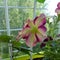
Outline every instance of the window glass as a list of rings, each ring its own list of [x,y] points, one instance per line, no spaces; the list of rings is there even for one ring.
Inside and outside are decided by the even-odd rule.
[[[25,21],[30,18],[31,20],[33,16],[33,9],[19,9],[17,8],[13,9],[15,8],[10,8],[9,10],[9,14],[10,24],[10,28],[22,28],[23,27],[24,21]]]
[[[11,6],[16,6],[27,7],[33,7],[34,5],[34,0],[8,0],[8,5]]]
[[[0,6],[3,6],[4,4],[4,0],[0,0]]]
[[[0,29],[6,29],[6,25],[5,14],[5,9],[4,8],[0,8]]]

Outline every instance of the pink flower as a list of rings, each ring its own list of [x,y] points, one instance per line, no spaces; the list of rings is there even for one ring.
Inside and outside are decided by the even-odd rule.
[[[46,22],[46,18],[44,14],[40,14],[42,15],[36,17],[33,21],[31,20],[27,20],[27,21],[24,26],[22,30],[18,33],[17,39],[21,38],[25,39],[25,41],[27,45],[27,46],[32,47],[36,45],[38,41],[39,42],[43,42],[43,40],[47,37],[46,32],[46,27],[45,26]]]
[[[58,2],[57,7],[60,8],[60,2]]]
[[[60,1],[57,5],[57,7],[55,11],[57,14],[60,14]]]
[[[60,14],[60,8],[56,8],[55,12],[58,14]]]

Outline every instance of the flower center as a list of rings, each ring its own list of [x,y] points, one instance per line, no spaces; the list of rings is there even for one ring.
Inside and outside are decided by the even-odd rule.
[[[31,29],[32,34],[33,33],[37,33],[38,32],[38,28],[34,25]]]

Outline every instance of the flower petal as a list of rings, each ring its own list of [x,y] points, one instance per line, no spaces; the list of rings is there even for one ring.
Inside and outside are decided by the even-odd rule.
[[[46,39],[45,38],[43,42],[48,42],[49,40],[52,41],[54,39],[50,36],[49,35]]]
[[[28,20],[27,23],[27,24],[31,29],[34,25],[34,24],[32,20]]]
[[[55,12],[58,14],[60,14],[60,8],[56,8]]]
[[[45,25],[46,23],[46,18],[44,14],[41,14],[37,19],[36,17],[35,24],[38,26]]]
[[[46,18],[43,18],[40,23],[39,26],[47,24],[46,23]]]
[[[30,28],[26,28],[24,29],[19,32],[17,38],[16,36],[17,41],[19,38],[27,39],[29,35]]]
[[[37,28],[39,28],[45,32],[47,31],[47,28],[44,26],[40,26]]]
[[[43,42],[44,38],[45,37],[41,36],[41,34],[36,34],[37,43],[39,40],[39,42]]]
[[[43,36],[47,37],[46,33],[47,32],[40,28],[38,29],[40,34]]]
[[[18,34],[16,38],[18,40],[19,40],[22,34],[21,30],[19,33],[18,31]]]
[[[36,39],[36,38],[34,34],[30,34],[29,38],[26,40],[26,44],[30,47],[32,47],[36,45],[35,43]]]
[[[29,24],[30,20],[29,18],[24,25],[23,28],[23,29],[26,28],[30,28]]]
[[[47,43],[41,43],[40,47],[43,48],[46,44]]]
[[[46,32],[45,32],[41,29],[38,30],[40,31],[36,34],[39,41],[41,42],[47,37]]]
[[[36,19],[33,20],[34,25],[35,23],[35,22],[39,17],[38,16],[34,18]]]
[[[29,33],[30,29],[31,28],[26,28],[22,30],[22,38],[27,37],[28,36],[30,32]]]

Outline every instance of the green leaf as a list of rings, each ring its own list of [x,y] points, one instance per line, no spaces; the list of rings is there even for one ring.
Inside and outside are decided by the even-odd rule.
[[[30,49],[25,47],[21,47],[21,51],[29,55],[30,55],[29,51],[32,51]]]
[[[20,47],[21,43],[18,41],[15,40],[13,41],[12,42],[13,47]]]
[[[12,36],[4,35],[0,35],[0,42],[7,42],[8,43],[12,38]]]
[[[44,0],[36,0],[40,3],[44,3],[46,1]]]
[[[31,54],[29,52],[31,51],[32,52],[29,48],[23,47],[13,47],[16,49],[19,51],[20,51],[29,55]]]

